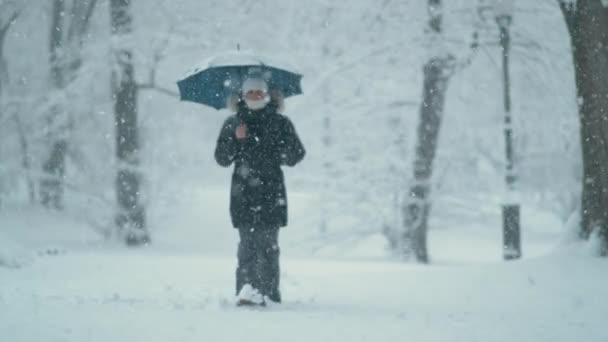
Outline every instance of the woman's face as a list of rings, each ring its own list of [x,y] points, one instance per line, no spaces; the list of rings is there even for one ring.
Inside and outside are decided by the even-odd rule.
[[[263,108],[270,102],[270,97],[266,91],[262,90],[251,90],[245,93],[243,97],[246,104],[248,108],[254,110],[258,110]]]
[[[253,101],[256,101],[264,99],[267,95],[267,94],[265,91],[261,90],[249,90],[245,95],[245,99]]]

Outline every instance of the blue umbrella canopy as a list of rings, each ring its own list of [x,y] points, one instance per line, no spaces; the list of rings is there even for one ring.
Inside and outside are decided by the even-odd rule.
[[[203,104],[218,109],[226,108],[227,98],[231,95],[239,92],[243,80],[252,75],[260,75],[269,83],[269,88],[281,91],[285,97],[302,94],[301,83],[302,75],[267,58],[255,54],[243,52],[233,52],[210,58],[199,67],[195,68],[184,77],[177,82],[181,100]]]

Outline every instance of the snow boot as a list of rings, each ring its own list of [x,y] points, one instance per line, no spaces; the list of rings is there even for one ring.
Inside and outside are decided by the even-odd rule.
[[[237,301],[236,306],[265,306],[264,296],[256,289],[249,284],[245,284],[237,296]]]

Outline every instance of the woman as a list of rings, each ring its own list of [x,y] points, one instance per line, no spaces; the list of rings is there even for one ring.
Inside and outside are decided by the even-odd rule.
[[[283,98],[279,91],[269,89],[269,84],[262,76],[256,74],[248,77],[242,84],[240,93],[229,99],[229,108],[236,112],[224,122],[217,143],[215,158],[219,165],[227,167],[234,163],[231,188],[230,211],[233,226],[238,229],[240,237],[236,277],[237,305],[265,305],[266,300],[281,303],[278,234],[279,228],[287,225],[287,200],[283,173],[281,169],[282,165],[293,166],[302,160],[305,154],[304,148],[290,120],[280,113],[283,109]]]

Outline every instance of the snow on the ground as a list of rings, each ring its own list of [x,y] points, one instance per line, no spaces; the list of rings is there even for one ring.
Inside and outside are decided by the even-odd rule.
[[[0,267],[15,268],[23,267],[30,263],[33,259],[31,255],[19,245],[8,238],[0,235]]]
[[[150,209],[154,243],[144,248],[129,249],[114,242],[106,242],[85,224],[37,209],[27,208],[0,211],[0,248],[5,258],[9,247],[36,259],[20,268],[0,267],[0,341],[255,341],[555,341],[608,341],[608,331],[602,327],[608,304],[603,295],[608,284],[607,260],[590,256],[582,245],[563,243],[563,230],[549,228],[556,223],[550,214],[536,211],[521,215],[531,231],[523,235],[524,257],[521,261],[501,262],[499,228],[481,225],[499,220],[487,211],[484,219],[473,224],[444,216],[436,218],[436,224],[452,221],[453,226],[434,229],[429,236],[431,253],[436,262],[429,266],[402,263],[387,256],[379,234],[342,244],[334,241],[323,247],[309,217],[314,207],[315,196],[305,193],[292,193],[290,199],[292,224],[282,231],[282,287],[285,303],[261,309],[236,308],[233,303],[236,232],[229,227],[226,192],[223,188],[192,192],[173,205]]]

